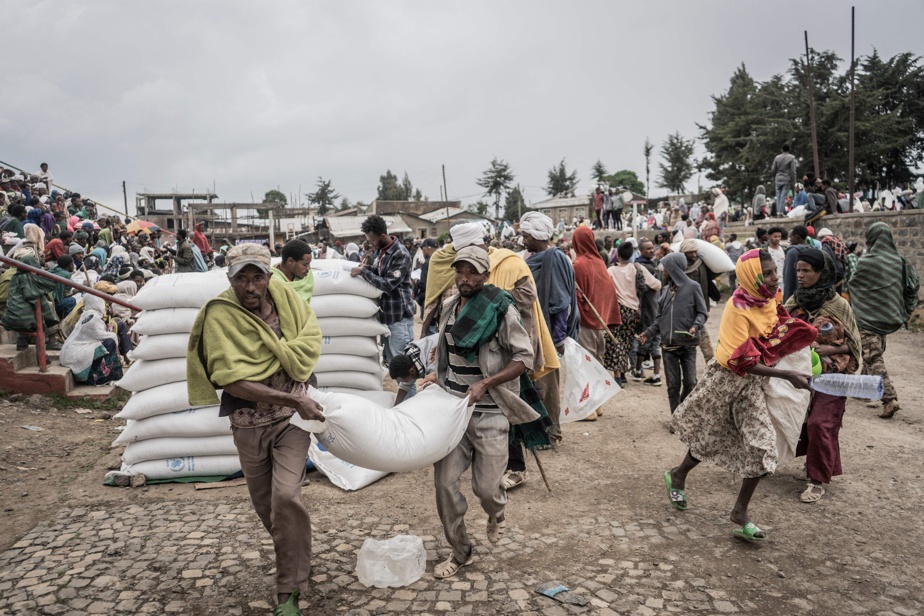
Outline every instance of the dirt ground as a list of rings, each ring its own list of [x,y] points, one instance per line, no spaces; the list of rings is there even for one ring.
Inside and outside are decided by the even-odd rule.
[[[729,474],[705,463],[688,480],[689,511],[673,512],[664,494],[663,472],[682,458],[685,447],[667,431],[668,408],[665,389],[633,383],[606,405],[602,420],[565,425],[563,446],[541,454],[554,491],[548,494],[530,460],[531,481],[511,494],[507,520],[528,532],[592,524],[598,519],[674,521],[695,527],[701,538],[675,546],[670,542],[631,544],[633,555],[656,563],[665,559],[695,561],[701,578],[721,580],[722,587],[759,605],[759,613],[786,614],[807,610],[799,601],[808,601],[810,613],[883,612],[879,601],[890,596],[910,606],[924,602],[924,561],[919,544],[922,535],[916,512],[924,496],[924,407],[920,385],[924,335],[903,331],[890,336],[886,362],[899,393],[902,410],[892,421],[881,420],[861,402],[850,399],[841,438],[844,475],[835,479],[821,502],[808,506],[797,499],[805,484],[797,478],[803,466],[798,459],[761,484],[752,503],[752,519],[770,532],[770,541],[756,546],[733,541],[728,516],[738,486]],[[72,507],[105,508],[170,501],[196,503],[247,503],[245,487],[197,491],[189,484],[166,484],[133,489],[102,486],[107,465],[116,462],[118,451],[109,449],[120,420],[99,418],[99,410],[85,414],[45,407],[39,398],[0,402],[0,553],[34,527],[52,520],[59,509]],[[316,524],[321,528],[363,518],[372,510],[441,536],[433,495],[431,469],[391,476],[354,494],[340,491],[315,472],[304,494]],[[606,551],[589,532],[585,538],[531,555],[531,569],[554,572],[589,554],[605,559]],[[483,525],[481,508],[470,498],[469,519]],[[721,307],[714,309],[709,324],[715,339]],[[906,607],[897,614],[918,613]],[[22,428],[36,425],[41,431]]]

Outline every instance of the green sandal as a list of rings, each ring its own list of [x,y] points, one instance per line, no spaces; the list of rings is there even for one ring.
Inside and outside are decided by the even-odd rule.
[[[288,600],[284,603],[279,605],[274,609],[273,616],[301,616],[301,612],[298,606],[299,590],[293,591]]]
[[[674,489],[672,486],[672,481],[670,471],[667,471],[664,476],[665,483],[667,488],[669,499],[674,508],[681,511],[685,511],[688,507],[684,490],[680,489]]]
[[[756,525],[752,522],[749,522],[741,528],[733,530],[732,534],[736,537],[745,541],[754,542],[766,541],[768,538],[765,533],[763,537],[755,536],[759,533],[763,533],[764,532]]]

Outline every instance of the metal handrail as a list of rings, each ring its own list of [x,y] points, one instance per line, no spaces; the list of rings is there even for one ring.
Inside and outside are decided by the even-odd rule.
[[[129,309],[135,312],[140,312],[142,309],[127,302],[101,291],[53,274],[43,269],[26,264],[6,256],[0,255],[0,262],[43,277],[103,299],[107,302],[114,303]]]

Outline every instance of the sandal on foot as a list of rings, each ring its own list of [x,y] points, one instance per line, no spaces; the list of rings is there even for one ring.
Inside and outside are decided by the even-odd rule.
[[[284,603],[279,605],[274,609],[273,616],[301,616],[301,612],[298,606],[299,590],[293,591],[288,600]]]
[[[825,493],[825,489],[822,485],[818,484],[809,483],[804,491],[800,496],[800,501],[804,503],[814,503],[820,500]]]
[[[755,542],[766,541],[768,538],[765,532],[752,522],[747,522],[742,528],[733,530],[732,533],[735,537],[750,542]],[[761,532],[765,536],[756,536]]]
[[[433,574],[434,578],[439,579],[445,579],[455,576],[461,568],[471,565],[475,559],[474,555],[472,553],[464,563],[458,563],[452,555],[446,560],[438,564],[434,567]]]
[[[508,471],[505,472],[502,483],[505,489],[509,491],[524,484],[528,478],[527,471]]]
[[[493,544],[497,544],[500,539],[504,536],[507,524],[505,519],[498,522],[496,518],[488,517],[486,531],[488,541]]]
[[[688,507],[684,490],[680,489],[674,489],[672,486],[672,481],[670,471],[667,471],[664,476],[665,483],[667,488],[669,499],[673,507],[678,510],[683,511]]]

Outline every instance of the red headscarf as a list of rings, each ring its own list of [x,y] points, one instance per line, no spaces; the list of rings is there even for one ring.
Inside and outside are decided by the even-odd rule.
[[[577,255],[574,262],[575,281],[584,294],[578,293],[578,303],[581,316],[581,326],[598,330],[604,329],[602,324],[587,303],[587,299],[609,326],[622,324],[615,285],[607,272],[605,264],[595,243],[594,234],[588,227],[581,225],[572,234],[572,247]]]

